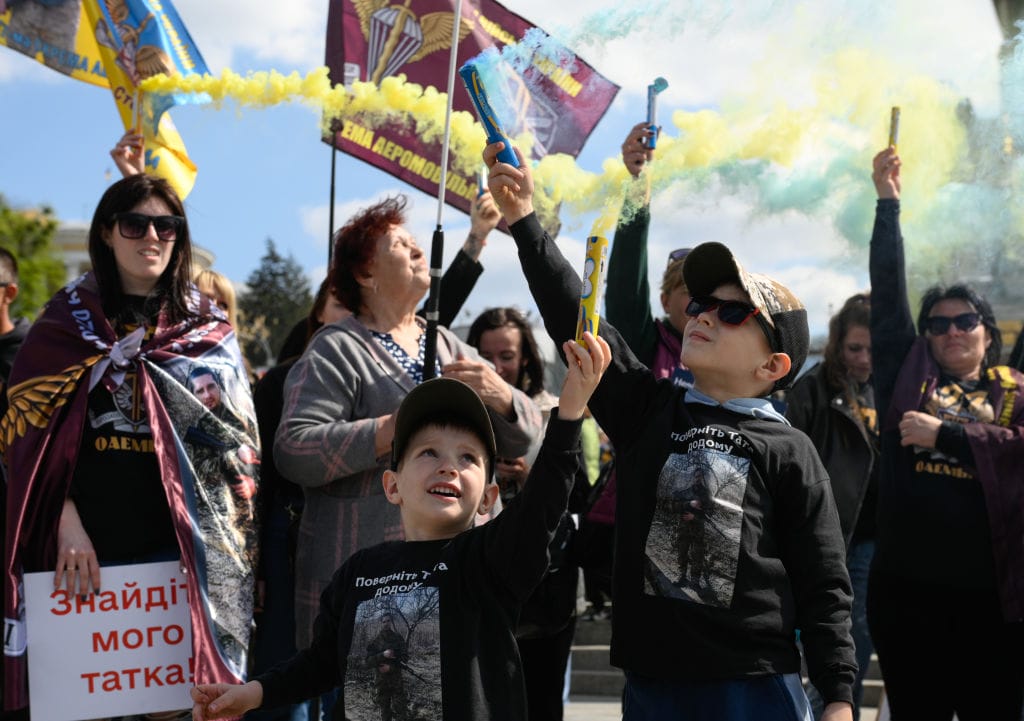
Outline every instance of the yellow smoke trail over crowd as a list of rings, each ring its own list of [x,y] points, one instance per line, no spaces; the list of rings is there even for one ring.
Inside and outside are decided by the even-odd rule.
[[[655,162],[645,171],[654,196],[681,182],[699,185],[713,176],[741,191],[760,193],[759,204],[769,210],[790,208],[808,212],[830,207],[855,185],[862,194],[870,187],[863,181],[872,155],[887,142],[890,105],[904,107],[901,152],[915,179],[909,190],[916,200],[907,207],[919,210],[930,207],[939,188],[947,183],[962,151],[964,130],[956,117],[956,96],[949,90],[930,78],[909,76],[869,53],[849,49],[838,52],[821,65],[809,100],[797,106],[739,94],[715,110],[675,111],[659,140]],[[402,75],[383,79],[380,87],[364,82],[332,86],[325,66],[304,75],[256,71],[243,76],[226,69],[220,76],[154,77],[143,82],[142,90],[152,93],[207,93],[218,106],[229,99],[242,107],[264,108],[287,102],[302,102],[322,114],[325,135],[331,119],[354,119],[371,126],[397,120],[414,123],[417,136],[439,142],[444,131],[446,95],[436,89],[407,82]],[[534,165],[538,209],[560,207],[571,216],[599,212],[594,234],[607,234],[614,226],[621,198],[628,198],[627,208],[636,204],[647,190],[647,183],[633,183],[617,155],[605,159],[599,172],[585,171],[569,156],[551,154]],[[450,143],[452,167],[471,175],[478,166],[486,134],[471,114],[457,111],[452,114]],[[515,139],[527,153],[530,137]],[[879,78],[897,78],[883,84]]]
[[[207,94],[218,107],[229,100],[244,108],[268,108],[279,104],[295,102],[303,103],[322,114],[322,132],[328,136],[331,119],[360,118],[361,122],[373,126],[395,120],[412,120],[417,134],[428,142],[442,140],[447,96],[434,88],[407,82],[404,76],[385,77],[378,88],[372,83],[357,81],[349,87],[331,84],[326,67],[318,67],[304,76],[296,72],[286,75],[273,70],[248,73],[243,76],[226,68],[219,76],[206,75],[178,76],[156,75],[140,84],[143,92],[159,94],[182,93]],[[452,113],[450,147],[454,167],[471,175],[480,164],[480,151],[485,141],[485,132],[468,112],[457,111]]]

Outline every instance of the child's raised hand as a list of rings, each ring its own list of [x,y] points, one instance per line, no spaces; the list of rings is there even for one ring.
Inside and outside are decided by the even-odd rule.
[[[512,148],[519,160],[520,167],[516,168],[509,164],[498,161],[497,155],[504,147],[503,141],[486,146],[483,152],[484,163],[489,169],[488,186],[494,199],[509,226],[533,212],[532,200],[534,189],[532,174],[526,160],[518,148]]]
[[[563,348],[568,364],[568,372],[559,399],[558,418],[565,420],[576,420],[582,417],[586,406],[611,361],[611,351],[607,341],[588,332],[584,334],[585,347],[572,340],[564,342]]]
[[[248,711],[259,707],[263,699],[263,689],[260,683],[252,681],[244,684],[204,684],[195,686],[189,690],[193,701],[192,718],[196,721],[210,721],[218,718],[239,717]]]

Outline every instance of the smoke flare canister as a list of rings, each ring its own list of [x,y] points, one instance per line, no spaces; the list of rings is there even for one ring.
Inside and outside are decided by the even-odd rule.
[[[600,316],[600,306],[603,295],[608,246],[608,238],[601,236],[589,236],[586,242],[586,251],[576,334],[576,341],[583,344],[583,332],[589,332],[596,336],[598,332]]]
[[[488,189],[487,180],[488,182],[488,172],[486,166],[481,166],[477,171],[477,182],[478,186],[476,196],[479,197],[483,195]]]
[[[652,149],[656,148],[657,138],[659,131],[657,123],[657,96],[669,86],[664,77],[658,77],[647,87],[647,120],[648,128],[653,134],[646,139],[646,147]]]
[[[898,147],[899,125],[900,121],[900,106],[892,106],[891,115],[889,139],[889,146],[895,149]]]
[[[458,71],[476,110],[479,119],[486,133],[488,145],[503,141],[505,147],[497,154],[497,159],[514,167],[519,167],[518,159],[508,138],[498,124],[496,116],[487,98],[486,90],[476,65],[472,62],[467,62]]]

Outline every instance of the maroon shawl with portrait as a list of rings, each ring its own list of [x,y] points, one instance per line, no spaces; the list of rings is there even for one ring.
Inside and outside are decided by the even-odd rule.
[[[88,273],[58,292],[32,327],[13,368],[9,388],[9,409],[0,426],[0,439],[8,474],[8,491],[4,602],[5,620],[5,709],[18,709],[27,705],[26,638],[20,583],[22,569],[55,569],[58,521],[69,490],[86,418],[89,391],[100,382],[113,392],[130,370],[136,373],[181,554],[181,566],[187,571],[195,682],[236,682],[244,679],[252,613],[255,536],[253,501],[257,476],[258,444],[248,385],[234,333],[221,312],[195,290],[189,302],[193,314],[185,321],[171,324],[161,312],[155,327],[118,338],[102,309],[95,277]],[[196,365],[215,370],[223,386],[223,401],[229,412],[214,413],[197,400],[188,389],[188,374]],[[114,591],[105,589],[97,596],[101,602]]]

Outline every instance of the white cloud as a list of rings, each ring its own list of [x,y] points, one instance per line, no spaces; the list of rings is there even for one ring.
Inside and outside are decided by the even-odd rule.
[[[826,221],[815,219],[793,212],[751,221],[752,208],[738,198],[712,195],[682,198],[677,191],[670,191],[657,199],[652,207],[649,237],[649,282],[651,286],[651,302],[656,314],[660,311],[659,288],[667,255],[676,248],[693,247],[703,242],[716,241],[727,245],[747,270],[766,274],[783,282],[801,299],[807,309],[812,333],[820,333],[826,330],[830,309],[838,309],[846,298],[866,286],[866,257],[862,269],[851,267],[847,255],[847,244]]]
[[[241,3],[224,0],[177,0],[176,7],[212,72],[216,74],[226,66],[236,71],[270,69],[306,71],[323,64],[327,4],[310,0],[290,0],[286,2],[259,0]],[[250,54],[266,65],[255,68],[235,67],[242,53]]]

